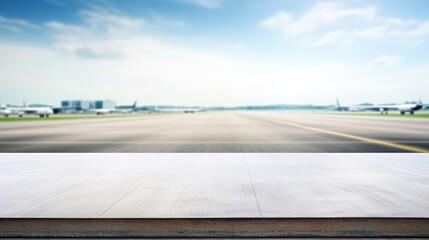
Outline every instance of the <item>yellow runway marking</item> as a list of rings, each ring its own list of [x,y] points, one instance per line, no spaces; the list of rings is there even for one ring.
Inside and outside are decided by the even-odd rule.
[[[417,153],[429,153],[428,149],[399,144],[391,142],[363,137],[332,131],[303,125],[289,122],[277,121],[272,121],[274,122],[287,125],[296,127],[313,131],[342,137],[356,140],[369,143],[385,146]],[[273,120],[268,120],[271,121]]]

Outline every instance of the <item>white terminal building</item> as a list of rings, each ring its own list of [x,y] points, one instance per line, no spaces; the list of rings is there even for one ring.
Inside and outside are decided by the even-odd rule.
[[[64,110],[79,111],[93,109],[114,109],[116,105],[115,101],[109,100],[62,100],[61,103],[61,108]]]

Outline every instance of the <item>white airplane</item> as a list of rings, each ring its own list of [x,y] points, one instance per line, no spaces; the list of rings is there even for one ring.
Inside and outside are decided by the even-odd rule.
[[[130,114],[134,112],[136,112],[137,105],[137,101],[135,101],[132,107],[128,109],[90,109],[89,112],[92,112],[96,114],[96,115],[100,115],[116,113]]]
[[[8,107],[7,109],[11,110],[12,114],[15,115],[19,115],[17,116],[22,117],[25,115],[39,115],[41,119],[42,118],[44,117],[48,118],[49,116],[54,114],[52,108],[46,107],[38,107],[32,108],[34,107],[28,107],[25,101],[23,103],[23,107]]]
[[[386,105],[366,106],[357,106],[352,109],[352,110],[356,109],[358,111],[379,111],[381,115],[382,114],[388,114],[389,111],[399,111],[402,116],[408,112],[412,115],[417,111],[421,110],[424,106],[420,103],[416,104],[410,104],[390,105]]]
[[[203,110],[200,108],[167,108],[161,108],[161,109],[155,106],[154,111],[155,112],[182,112],[186,114],[191,113],[199,112]]]
[[[25,115],[38,115],[42,118],[44,117],[48,118],[49,116],[53,114],[53,110],[51,108],[47,107],[40,107],[34,108],[28,107],[25,101],[23,107],[6,107],[1,101],[0,104],[0,115],[2,115],[6,117],[8,117],[11,115],[19,115],[17,116],[22,117]]]
[[[7,118],[8,117],[11,115],[12,115],[12,111],[6,107],[3,103],[3,102],[0,101],[0,115],[2,115]]]
[[[417,104],[410,104],[388,105],[384,105],[362,106],[340,106],[337,98],[337,105],[336,110],[341,111],[377,111],[381,113],[379,114],[388,114],[389,111],[399,111],[402,116],[408,112],[412,115],[417,111],[423,109],[423,105],[420,99]]]

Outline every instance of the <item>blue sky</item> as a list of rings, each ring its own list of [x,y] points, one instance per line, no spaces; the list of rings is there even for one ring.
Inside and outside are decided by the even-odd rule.
[[[123,105],[138,99],[142,105],[163,104],[194,105],[228,105],[295,103],[333,104],[337,96],[346,104],[365,102],[384,103],[429,98],[429,46],[429,2],[424,0],[407,1],[403,0],[298,1],[284,0],[115,0],[82,1],[74,0],[2,0],[0,4],[0,74],[1,83],[0,99],[6,103],[17,104],[23,100],[58,105],[61,99],[80,99],[109,98]]]

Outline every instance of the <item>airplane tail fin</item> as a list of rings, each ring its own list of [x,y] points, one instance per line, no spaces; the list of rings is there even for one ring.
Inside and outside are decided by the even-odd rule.
[[[137,101],[135,101],[132,107],[132,110],[136,110],[137,106]]]
[[[0,108],[5,107],[5,106],[1,100],[0,101]]]
[[[421,97],[421,95],[418,100],[418,104],[423,104]]]
[[[23,101],[23,107],[26,108],[28,107],[26,101]]]
[[[340,107],[340,103],[337,97],[336,102],[336,106],[339,107]]]

